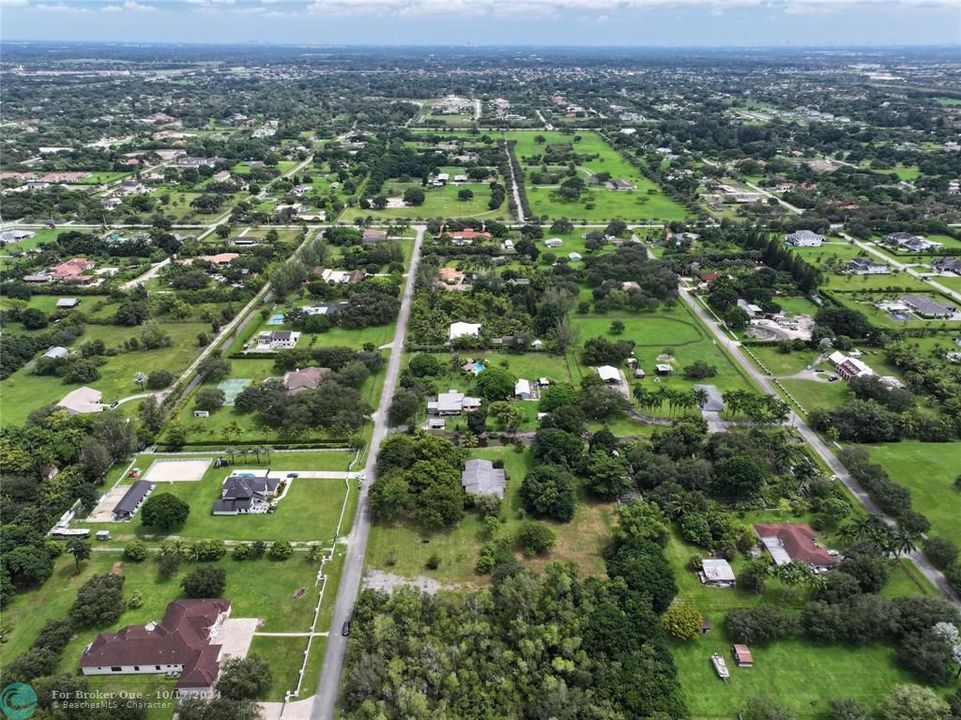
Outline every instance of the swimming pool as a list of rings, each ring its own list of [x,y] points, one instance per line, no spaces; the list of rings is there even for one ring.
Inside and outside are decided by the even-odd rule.
[[[273,314],[267,321],[267,325],[279,325],[283,324],[284,320],[284,314]]]
[[[473,365],[473,371],[475,375],[481,373],[486,369],[486,365],[480,362],[475,362]]]

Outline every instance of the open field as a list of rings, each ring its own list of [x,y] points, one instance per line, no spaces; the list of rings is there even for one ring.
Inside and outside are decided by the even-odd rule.
[[[515,153],[524,173],[528,200],[533,214],[553,218],[566,217],[574,219],[605,220],[618,217],[628,220],[645,221],[667,221],[683,219],[688,215],[686,208],[667,197],[655,184],[646,178],[597,133],[590,131],[576,134],[581,140],[575,140],[575,136],[557,132],[535,132],[513,131],[505,134],[506,139],[516,140]],[[585,180],[593,174],[607,172],[614,179],[628,180],[636,188],[631,191],[618,191],[588,186],[577,201],[566,201],[556,196],[556,187],[532,185],[527,172],[541,163],[531,161],[534,156],[540,156],[549,144],[572,144],[574,153],[597,156],[578,165],[579,177]],[[543,136],[547,141],[542,144],[534,142],[537,136]]]
[[[491,210],[487,207],[491,196],[490,188],[484,183],[468,182],[457,185],[450,183],[442,187],[424,187],[426,197],[423,205],[388,208],[380,210],[351,207],[345,209],[338,219],[341,223],[348,223],[359,217],[364,218],[371,216],[377,221],[384,221],[396,218],[448,218],[507,219],[509,215],[506,199],[497,209]],[[398,197],[403,195],[404,189],[414,186],[421,187],[420,181],[403,183],[391,180],[385,183],[382,193],[389,197]],[[469,189],[474,193],[474,197],[466,202],[457,198],[460,189]]]
[[[475,511],[469,511],[455,528],[432,535],[423,535],[415,528],[400,524],[390,526],[378,524],[372,525],[366,566],[409,578],[425,576],[446,584],[469,587],[486,586],[488,577],[473,572],[479,551],[486,538],[483,522]],[[601,551],[615,520],[613,504],[589,502],[582,495],[573,519],[569,524],[546,520],[557,536],[556,546],[547,559],[521,560],[536,568],[551,560],[573,560],[577,562],[583,575],[605,575]],[[500,517],[509,531],[521,523],[520,483],[533,462],[529,449],[521,455],[509,448],[489,448],[471,451],[471,456],[490,459],[503,458],[509,479]],[[426,560],[434,553],[442,560],[437,570],[425,569]]]
[[[4,400],[4,412],[0,423],[4,426],[21,424],[33,410],[58,401],[70,391],[85,385],[103,392],[103,402],[108,403],[143,391],[133,380],[137,372],[149,373],[155,370],[164,369],[177,374],[185,369],[199,350],[196,346],[196,335],[210,328],[205,323],[160,323],[162,329],[172,337],[173,344],[169,347],[146,351],[120,352],[116,355],[106,357],[106,363],[98,368],[101,378],[88,383],[65,383],[59,377],[32,375],[28,368],[20,368],[1,383]],[[76,344],[98,339],[104,340],[108,348],[117,348],[127,337],[139,337],[141,329],[106,325],[87,325],[85,333],[77,340]],[[193,351],[185,352],[189,347]]]
[[[952,485],[961,472],[961,443],[926,443],[915,441],[902,441],[898,443],[864,447],[869,451],[872,460],[885,468],[893,481],[911,490],[913,506],[931,520],[934,533],[948,538],[961,545],[961,493]]]

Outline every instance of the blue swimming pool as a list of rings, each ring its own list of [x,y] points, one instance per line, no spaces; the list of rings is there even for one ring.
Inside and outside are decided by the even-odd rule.
[[[478,374],[482,372],[486,369],[486,365],[480,362],[475,362],[473,365],[473,373]]]
[[[279,325],[283,324],[284,320],[284,314],[274,314],[268,319],[267,324],[270,325]]]

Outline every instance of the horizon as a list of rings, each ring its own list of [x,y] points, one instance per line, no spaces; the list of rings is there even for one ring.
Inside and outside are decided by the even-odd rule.
[[[961,47],[961,6],[952,0],[624,0],[608,3],[597,0],[371,0],[66,0],[0,0],[0,38],[7,42],[60,42],[101,43],[311,45],[329,46],[488,47],[813,48]]]

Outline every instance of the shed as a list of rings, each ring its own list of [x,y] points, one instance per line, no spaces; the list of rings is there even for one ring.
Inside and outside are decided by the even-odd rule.
[[[119,521],[131,519],[155,487],[153,483],[146,481],[138,481],[131,486],[114,508],[113,513],[114,519]]]
[[[752,654],[747,645],[741,644],[732,644],[732,650],[737,667],[753,667],[754,663]]]
[[[522,378],[516,381],[514,393],[516,398],[524,400],[530,400],[532,396],[531,385],[527,379]]]
[[[729,587],[733,585],[735,581],[735,573],[726,559],[713,558],[702,560],[702,569],[698,576],[703,584],[718,587]]]
[[[80,304],[80,298],[61,298],[57,300],[56,305],[57,308],[73,308]]]
[[[673,373],[673,368],[670,364],[664,363],[660,363],[655,366],[656,373],[659,375],[669,375]]]

